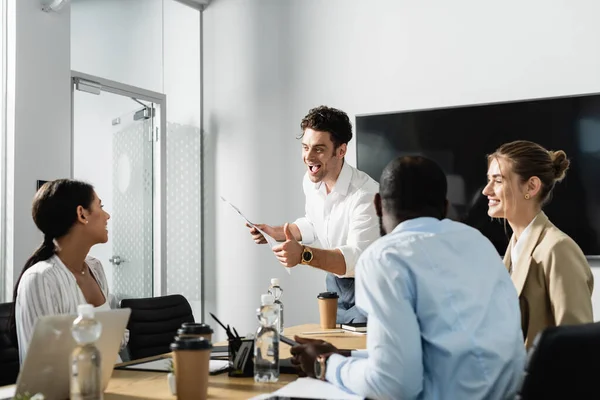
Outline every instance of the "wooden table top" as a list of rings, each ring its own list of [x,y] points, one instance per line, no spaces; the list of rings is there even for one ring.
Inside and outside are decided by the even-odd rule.
[[[114,370],[104,395],[104,400],[128,400],[145,399],[156,400],[177,399],[170,392],[167,380],[167,373],[159,372],[128,370]],[[296,375],[284,374],[280,375],[279,381],[275,383],[255,383],[253,377],[243,378],[232,378],[225,373],[209,377],[208,398],[213,399],[247,399],[260,394],[273,392],[298,378]],[[347,332],[342,332],[338,329],[334,330],[323,330],[316,324],[306,324],[285,329],[285,335],[291,338],[295,335],[311,338],[326,340],[341,349],[366,349],[366,335]],[[284,359],[290,357],[288,344],[280,343],[280,358]],[[225,341],[214,345],[226,345]]]
[[[166,374],[158,372],[136,371],[115,370],[112,376],[104,396],[105,400],[122,400],[149,399],[153,400],[176,399],[169,391]],[[210,376],[208,394],[210,399],[247,399],[260,394],[273,392],[298,378],[294,375],[284,374],[280,375],[279,381],[275,383],[255,383],[253,377],[243,378],[232,378],[225,374]],[[342,332],[338,329],[332,330],[322,330],[318,324],[306,324],[285,329],[285,335],[291,338],[295,335],[311,338],[326,340],[339,348],[348,349],[366,349],[366,335],[357,334],[349,332]],[[288,344],[280,343],[280,355],[281,359],[290,357]],[[214,345],[226,345],[225,341]]]

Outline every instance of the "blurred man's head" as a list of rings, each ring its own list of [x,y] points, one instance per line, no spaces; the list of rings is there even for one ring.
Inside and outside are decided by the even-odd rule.
[[[447,182],[445,172],[433,161],[421,156],[405,156],[397,158],[389,163],[383,171],[380,181],[380,190],[375,199],[375,205],[380,221],[381,234],[384,235],[390,232],[399,224],[404,221],[420,217],[430,217],[441,219],[446,218],[447,208]]]

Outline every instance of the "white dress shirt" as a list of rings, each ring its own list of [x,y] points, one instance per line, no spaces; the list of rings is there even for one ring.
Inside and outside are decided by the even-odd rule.
[[[356,305],[368,318],[367,353],[355,353],[348,358],[335,354],[328,358],[326,374],[327,380],[348,391],[373,399],[477,399],[496,400],[505,399],[514,394],[523,372],[525,358],[518,298],[515,288],[495,248],[479,231],[458,222],[428,218],[418,218],[401,223],[391,233],[372,244],[361,256],[356,269]]]
[[[30,267],[23,275],[17,289],[15,318],[20,360],[21,364],[25,359],[28,347],[34,332],[35,323],[39,317],[48,315],[67,314],[77,314],[78,305],[88,303],[79,287],[72,272],[67,268],[56,254],[45,261],[41,261]],[[104,271],[100,261],[95,258],[88,256],[85,261],[107,301],[97,309],[101,310],[110,309],[108,301],[109,297],[108,285]],[[130,331],[126,330],[121,345],[122,349],[127,343]]]
[[[366,174],[352,167],[345,162],[334,186],[328,195],[326,191],[326,186],[323,182],[315,183],[311,182],[307,172],[303,181],[303,187],[306,198],[305,208],[306,216],[295,221],[302,236],[302,243],[311,244],[318,240],[320,247],[327,249],[339,249],[344,257],[346,265],[346,273],[338,277],[354,277],[355,265],[361,253],[374,241],[380,237],[379,222],[374,205],[374,197],[379,189],[379,184]]]
[[[510,271],[512,275],[519,259],[522,253],[524,244],[531,232],[532,226],[538,215],[536,215],[522,233],[518,240],[516,240],[511,249],[511,266]]]

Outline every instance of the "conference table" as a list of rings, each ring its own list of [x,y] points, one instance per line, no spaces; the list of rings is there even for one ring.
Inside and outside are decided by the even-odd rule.
[[[167,380],[167,374],[163,372],[125,370],[115,369],[104,395],[104,400],[169,399],[177,399],[170,392]],[[260,394],[270,393],[297,379],[297,375],[281,374],[278,383],[255,383],[253,377],[243,378],[229,377],[226,373],[209,376],[208,398],[213,399],[248,399]],[[339,329],[328,330],[322,329],[316,324],[307,324],[288,328],[284,330],[286,336],[291,338],[295,335],[303,337],[326,340],[341,349],[366,349],[366,335],[343,331]],[[280,343],[280,359],[290,357],[290,347],[286,344]],[[222,345],[227,343],[215,343],[215,345]]]

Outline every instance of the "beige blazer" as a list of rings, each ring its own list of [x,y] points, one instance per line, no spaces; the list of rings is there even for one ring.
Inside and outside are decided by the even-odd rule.
[[[523,334],[526,348],[531,346],[537,334],[544,329],[551,326],[585,323],[593,321],[591,298],[593,287],[593,275],[584,254],[574,241],[550,222],[542,211],[534,221],[518,261],[514,267],[511,277],[519,296]],[[505,266],[511,271],[511,251],[514,244],[514,234],[504,257]]]

